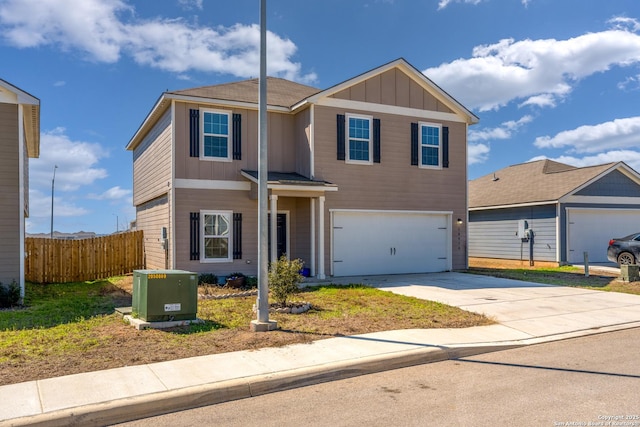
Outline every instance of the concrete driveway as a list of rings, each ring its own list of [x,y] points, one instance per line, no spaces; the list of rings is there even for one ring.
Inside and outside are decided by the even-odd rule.
[[[333,279],[333,283],[365,283],[390,292],[443,303],[469,311],[483,314],[504,325],[534,337],[542,337],[565,334],[582,335],[614,329],[640,326],[640,296],[620,293],[597,291],[568,287],[549,285],[456,272],[423,274],[376,276],[341,278]]]

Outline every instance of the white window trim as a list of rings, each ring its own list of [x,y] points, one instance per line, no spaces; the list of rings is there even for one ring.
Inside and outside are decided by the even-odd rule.
[[[200,237],[200,263],[228,263],[233,262],[233,211],[200,210],[200,231],[199,229]],[[229,221],[228,251],[227,258],[206,258],[205,255],[206,252],[205,247],[205,215],[224,215]]]
[[[418,152],[419,160],[418,162],[419,168],[430,169],[442,169],[442,143],[443,145],[442,136],[442,124],[437,123],[423,122],[418,122]],[[439,129],[438,161],[438,166],[431,165],[427,165],[423,164],[422,159],[422,149],[423,145],[422,140],[422,129],[424,126],[429,127],[435,127]]]
[[[199,134],[201,150],[200,155],[200,160],[211,161],[232,162],[232,151],[233,131],[232,112],[227,110],[218,110],[214,109],[200,108],[200,136]],[[204,122],[205,113],[211,113],[224,115],[228,115],[227,157],[223,157],[205,156],[204,141],[205,141]]]
[[[368,165],[373,165],[373,116],[362,115],[352,114],[346,114],[345,125],[345,163],[353,164]],[[354,160],[350,159],[350,147],[349,126],[349,122],[350,118],[363,119],[368,120],[369,126],[369,134],[368,145],[369,159],[368,161],[358,160]]]

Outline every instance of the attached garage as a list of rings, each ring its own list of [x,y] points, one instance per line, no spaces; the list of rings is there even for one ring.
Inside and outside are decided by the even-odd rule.
[[[623,237],[640,230],[640,210],[632,209],[595,209],[567,208],[567,218],[568,262],[574,264],[584,262],[584,252],[588,252],[589,262],[607,262],[607,246],[610,239],[616,237]]]
[[[352,210],[335,210],[331,212],[332,228],[332,248],[333,276],[342,276],[436,272],[450,270],[452,256],[451,231],[451,213],[415,211],[374,211]]]

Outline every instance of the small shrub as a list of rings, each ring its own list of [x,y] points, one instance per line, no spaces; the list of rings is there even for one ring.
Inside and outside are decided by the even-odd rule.
[[[289,298],[299,292],[299,283],[304,279],[300,272],[304,263],[299,259],[289,260],[283,255],[277,261],[272,263],[268,272],[269,286],[271,293],[277,304],[282,306],[286,306]]]
[[[246,277],[243,273],[239,272],[235,272],[233,273],[229,273],[231,274],[227,275],[227,279],[231,279],[244,278]]]
[[[203,273],[198,276],[200,277],[199,278],[198,285],[218,285],[218,276],[212,273]]]
[[[0,282],[0,308],[5,308],[12,307],[18,305],[20,298],[20,288],[15,279],[11,284],[5,285]]]
[[[247,276],[246,281],[246,286],[249,288],[257,288],[258,282],[258,278],[255,276]]]

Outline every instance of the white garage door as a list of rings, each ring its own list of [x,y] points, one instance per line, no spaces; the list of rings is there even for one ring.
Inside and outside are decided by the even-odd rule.
[[[333,275],[338,276],[434,272],[451,270],[451,250],[450,215],[441,213],[365,211],[333,211],[332,215],[333,225]]]
[[[584,262],[584,251],[588,252],[589,262],[607,262],[607,248],[609,240],[616,237],[622,237],[640,231],[640,210],[608,209],[567,209],[567,222],[568,262],[575,264]]]

